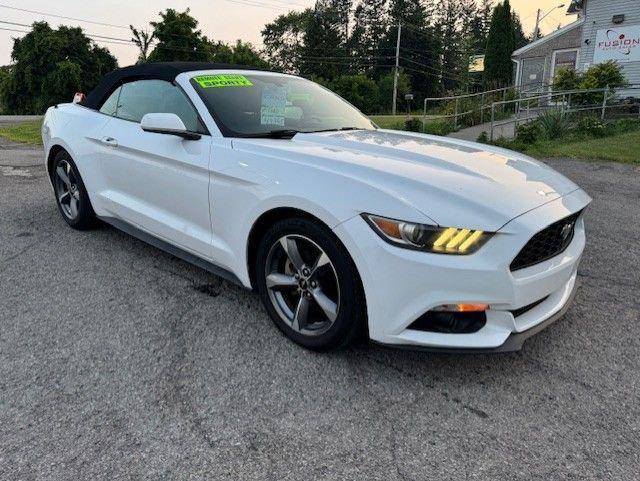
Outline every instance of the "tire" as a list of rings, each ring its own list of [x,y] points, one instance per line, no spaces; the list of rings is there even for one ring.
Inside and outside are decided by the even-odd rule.
[[[256,258],[255,277],[259,294],[272,320],[285,335],[298,344],[311,350],[324,351],[339,349],[347,346],[362,332],[366,322],[365,300],[359,274],[348,252],[339,240],[329,229],[317,222],[302,218],[279,220],[263,236],[259,244]]]
[[[85,186],[75,163],[67,151],[62,150],[55,156],[52,169],[51,176],[57,206],[60,213],[67,224],[71,227],[78,230],[86,230],[92,227],[95,223],[95,215]]]

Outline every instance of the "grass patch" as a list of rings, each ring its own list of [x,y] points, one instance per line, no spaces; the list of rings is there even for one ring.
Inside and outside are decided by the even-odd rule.
[[[546,139],[538,140],[532,143],[527,143],[518,139],[514,140],[500,139],[492,143],[498,146],[525,153],[534,157],[543,158],[567,158],[580,160],[611,161],[633,164],[640,164],[640,128],[613,134],[602,137],[590,137],[583,135],[569,134],[554,140]]]
[[[0,127],[0,137],[13,141],[35,145],[42,145],[41,131],[42,121],[31,121],[3,127]]]
[[[415,115],[411,116],[403,115],[378,115],[369,117],[376,125],[382,129],[386,129],[404,131],[420,132],[429,134],[445,136],[455,130],[451,121],[446,119],[431,119],[427,116],[427,121],[423,129],[422,120],[422,115]]]
[[[369,118],[379,127],[383,129],[398,130],[404,130],[405,121],[408,115],[374,115]]]
[[[577,159],[612,161],[635,164],[640,164],[640,130],[623,133],[602,138],[582,139],[572,139],[565,141],[560,139],[553,141],[541,141],[525,146],[524,151],[533,156],[545,158],[557,157]]]

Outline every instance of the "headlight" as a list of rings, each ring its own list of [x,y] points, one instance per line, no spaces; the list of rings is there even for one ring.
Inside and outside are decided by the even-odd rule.
[[[450,227],[449,228],[401,221],[363,213],[363,217],[379,236],[391,244],[410,249],[421,250],[434,253],[454,255],[467,255],[475,252],[482,247],[493,234],[478,230]]]

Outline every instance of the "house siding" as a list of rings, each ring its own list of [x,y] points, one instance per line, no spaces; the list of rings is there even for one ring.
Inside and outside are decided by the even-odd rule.
[[[544,58],[544,72],[543,81],[546,85],[551,83],[551,72],[552,68],[551,64],[554,51],[575,48],[581,48],[582,39],[583,35],[582,30],[583,26],[579,25],[572,29],[518,55],[512,56],[513,60],[520,61],[524,59],[539,58]],[[578,66],[581,64],[578,61]]]
[[[586,0],[584,10],[585,22],[582,29],[582,39],[578,65],[579,70],[585,70],[590,67],[593,63],[597,31],[604,28],[626,26],[640,25],[640,0]],[[627,63],[623,63],[623,69],[629,83],[640,85],[640,62],[631,62]],[[625,18],[624,23],[617,25],[612,23],[612,17],[617,14],[624,14]]]

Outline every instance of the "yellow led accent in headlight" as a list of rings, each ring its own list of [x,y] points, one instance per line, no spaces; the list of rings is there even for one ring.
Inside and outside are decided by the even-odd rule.
[[[471,246],[482,236],[483,232],[484,231],[476,231],[470,236],[462,243],[458,249],[460,252],[464,252]]]
[[[437,248],[441,247],[447,242],[457,233],[457,229],[453,228],[448,228],[442,233],[434,243],[433,245],[436,249]]]
[[[458,233],[452,240],[447,243],[446,248],[447,250],[451,250],[455,248],[461,243],[464,241],[471,231],[468,229],[463,229],[458,232]]]

